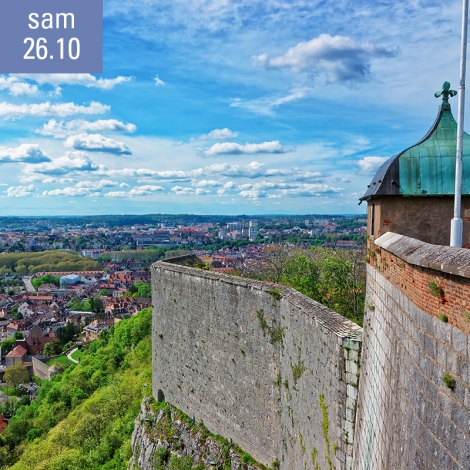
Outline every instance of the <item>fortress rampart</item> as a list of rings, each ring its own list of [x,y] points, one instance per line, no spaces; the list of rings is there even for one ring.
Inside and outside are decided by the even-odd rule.
[[[470,250],[428,244],[405,236],[388,233],[377,239],[369,251],[370,263],[368,267],[366,311],[364,330],[353,468],[358,470],[461,469],[470,468],[470,371],[469,350],[470,312]]]
[[[371,244],[369,255],[366,308],[364,330],[336,313],[287,287],[181,266],[177,262],[190,263],[190,258],[156,263],[152,268],[154,317],[153,328],[153,389],[156,399],[163,397],[189,415],[203,421],[211,431],[232,439],[266,466],[278,459],[281,469],[352,470],[468,469],[470,460],[470,250],[433,245],[389,232]]]
[[[279,459],[281,469],[325,468],[350,469],[352,464],[354,423],[356,410],[359,356],[362,329],[345,318],[288,287],[206,271],[159,261],[152,268],[153,304],[153,388],[156,399],[163,398],[198,421],[202,420],[211,431],[230,438],[259,461],[268,465]],[[191,260],[181,259],[185,264]]]

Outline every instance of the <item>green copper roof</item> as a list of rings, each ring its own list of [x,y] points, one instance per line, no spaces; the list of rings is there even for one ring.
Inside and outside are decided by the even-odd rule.
[[[416,144],[391,158],[379,169],[362,200],[372,197],[385,195],[426,196],[453,195],[455,182],[456,145],[457,123],[453,117],[448,99],[457,93],[450,89],[450,84],[446,81],[443,86],[443,91],[436,93],[436,97],[442,96],[443,100],[435,123],[423,139]],[[462,194],[470,194],[470,135],[464,132]]]

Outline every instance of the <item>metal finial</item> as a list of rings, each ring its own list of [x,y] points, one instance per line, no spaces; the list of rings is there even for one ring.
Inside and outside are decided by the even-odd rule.
[[[448,101],[449,96],[452,97],[456,95],[458,91],[452,90],[450,89],[450,85],[451,86],[449,82],[445,81],[442,86],[442,91],[436,92],[435,95],[436,98],[442,97],[443,102],[447,103]]]

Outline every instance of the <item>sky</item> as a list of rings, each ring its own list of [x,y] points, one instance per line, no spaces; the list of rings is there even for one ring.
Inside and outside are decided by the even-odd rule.
[[[322,0],[104,0],[103,47],[103,74],[0,75],[0,192],[1,216],[179,213],[208,214],[364,214],[366,204],[357,205],[375,171],[386,159],[420,140],[434,122],[440,102],[433,96],[447,79],[458,90],[461,17],[461,1],[418,1]],[[450,101],[457,116],[457,97]]]

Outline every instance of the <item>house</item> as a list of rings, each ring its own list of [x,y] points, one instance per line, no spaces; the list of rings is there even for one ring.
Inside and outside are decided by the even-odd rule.
[[[5,362],[6,367],[8,367],[14,365],[18,363],[23,363],[25,360],[27,356],[27,351],[23,346],[19,345],[15,347],[6,355]]]

